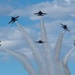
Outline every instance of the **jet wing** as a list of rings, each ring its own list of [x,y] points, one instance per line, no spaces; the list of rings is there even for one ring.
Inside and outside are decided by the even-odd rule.
[[[71,31],[67,28],[67,29],[69,32]]]
[[[34,13],[35,15],[39,15],[39,13]]]
[[[47,13],[42,13],[43,15],[47,15]]]
[[[64,25],[62,23],[59,24]]]
[[[65,25],[61,23],[60,23],[63,27]]]
[[[12,20],[8,23],[10,24],[12,22],[12,24],[16,21],[13,21]]]
[[[8,23],[10,24],[12,21],[12,20]]]
[[[44,40],[42,43],[46,43]]]
[[[35,41],[35,43],[39,43],[39,41]]]
[[[16,17],[14,18],[16,18],[20,17],[18,16]]]

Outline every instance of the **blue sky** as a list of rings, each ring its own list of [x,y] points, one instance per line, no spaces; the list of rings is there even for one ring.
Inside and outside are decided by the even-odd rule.
[[[71,31],[70,33],[68,32],[65,33],[63,44],[62,43],[61,56],[59,57],[63,57],[65,53],[67,53],[69,49],[71,49],[73,46],[73,39],[75,39],[75,9],[74,11],[75,7],[75,1],[73,0],[31,0],[33,1],[29,0],[0,0],[0,38],[2,41],[3,47],[5,47],[11,50],[15,50],[23,53],[26,54],[29,59],[33,62],[34,62],[33,56],[31,51],[30,50],[28,45],[24,39],[24,38],[21,33],[17,27],[15,23],[14,24],[10,24],[9,26],[8,22],[10,21],[11,17],[11,16],[15,16],[19,15],[20,16],[18,21],[22,26],[26,28],[26,30],[32,38],[34,40],[38,40],[40,37],[40,22],[39,17],[36,16],[32,13],[39,12],[37,11],[42,10],[44,12],[48,13],[48,15],[44,17],[44,21],[47,32],[47,36],[50,43],[51,43],[52,49],[55,47],[55,44],[59,35],[62,30],[63,32],[63,30],[60,25],[60,23],[67,24],[69,28]],[[0,75],[28,75],[24,68],[22,64],[13,57],[12,58],[9,54],[2,52],[0,54]],[[73,52],[70,58],[69,63],[70,64],[68,64],[71,71],[71,75],[75,75],[75,70],[74,72],[75,66],[75,52]],[[35,67],[35,64],[34,65]]]

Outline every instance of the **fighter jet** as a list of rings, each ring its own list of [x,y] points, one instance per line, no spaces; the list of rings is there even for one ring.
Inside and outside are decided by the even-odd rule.
[[[68,25],[65,25],[61,23],[59,24],[61,24],[63,29],[70,32],[70,31],[67,26]]]
[[[43,16],[47,14],[48,13],[42,13],[44,12],[40,11],[37,13],[33,13],[38,16]]]
[[[37,43],[41,43],[39,44],[43,43],[47,43],[41,40],[38,41],[35,42]]]
[[[12,24],[19,19],[17,19],[19,16],[16,17],[11,17],[11,22],[10,20],[9,24],[12,23]]]

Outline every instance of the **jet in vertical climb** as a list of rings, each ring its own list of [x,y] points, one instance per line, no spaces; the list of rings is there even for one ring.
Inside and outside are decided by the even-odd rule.
[[[44,12],[40,11],[37,13],[33,13],[38,16],[43,16],[48,14],[46,13],[42,13]]]
[[[65,25],[61,23],[59,24],[61,24],[63,29],[70,32],[70,31],[67,26],[68,25]]]
[[[40,44],[45,43],[47,42],[40,40],[39,41],[35,41],[35,42]]]
[[[19,16],[15,17],[11,17],[11,22],[10,20],[9,24],[12,23],[12,24],[16,21],[17,21]]]

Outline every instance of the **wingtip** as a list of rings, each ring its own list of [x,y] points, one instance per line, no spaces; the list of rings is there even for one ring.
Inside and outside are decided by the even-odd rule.
[[[63,24],[61,23],[60,23],[61,25]]]
[[[69,32],[71,31],[69,30],[68,30]]]

